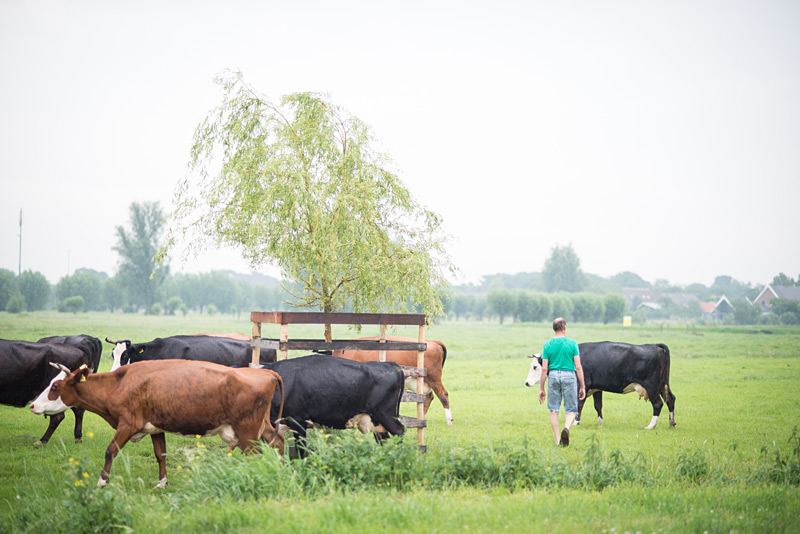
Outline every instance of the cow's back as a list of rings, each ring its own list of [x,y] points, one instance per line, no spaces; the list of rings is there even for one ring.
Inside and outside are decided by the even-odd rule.
[[[252,359],[252,349],[248,342],[228,338],[198,335],[181,335],[164,338],[157,338],[150,342],[139,344],[135,344],[131,346],[130,362],[177,359],[208,362],[231,367],[248,367]]]
[[[591,389],[600,389],[619,393],[631,383],[640,383],[643,377],[656,377],[661,380],[664,375],[664,368],[668,363],[669,353],[664,344],[652,344],[636,345],[626,343],[605,341],[579,343],[580,358],[583,369],[587,391]]]
[[[72,370],[83,364],[90,364],[85,352],[79,348],[68,345],[37,343],[22,341],[0,340],[0,364],[4,370],[0,374],[0,404],[22,407],[32,400],[47,387],[52,379],[58,374],[58,370],[49,365],[50,362],[60,363]]]

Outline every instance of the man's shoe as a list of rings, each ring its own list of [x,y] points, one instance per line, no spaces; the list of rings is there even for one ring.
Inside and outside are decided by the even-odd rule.
[[[569,431],[566,427],[562,429],[560,437],[560,444],[565,447],[569,445]]]

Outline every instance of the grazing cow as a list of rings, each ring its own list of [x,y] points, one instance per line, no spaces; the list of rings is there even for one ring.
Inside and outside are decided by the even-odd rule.
[[[450,407],[448,393],[442,382],[442,373],[447,354],[447,349],[441,341],[426,341],[427,348],[424,354],[424,367],[427,371],[424,381],[423,392],[427,397],[424,403],[424,411],[426,415],[435,393],[443,405],[448,427],[454,423]],[[343,358],[363,362],[379,360],[379,351],[367,350],[337,350],[332,353],[333,357]],[[418,353],[414,351],[398,350],[386,350],[386,361],[394,362],[402,366],[416,367]],[[409,377],[405,383],[406,389],[416,391],[416,377]],[[417,342],[418,340],[409,338],[397,337],[388,337],[387,340],[392,341]],[[361,338],[361,340],[378,340],[378,337]]]
[[[157,338],[149,342],[133,344],[130,340],[114,341],[106,338],[107,342],[115,345],[112,354],[114,361],[111,370],[113,371],[123,365],[134,362],[150,360],[181,359],[210,362],[231,367],[248,367],[252,360],[252,348],[248,342],[223,337],[200,335],[180,335],[163,338]],[[272,349],[262,349],[260,355],[260,364],[270,363],[276,361],[276,351]]]
[[[356,362],[314,354],[307,356],[282,360],[265,366],[282,377],[285,390],[285,403],[283,409],[283,423],[296,433],[297,450],[301,457],[305,455],[306,425],[310,422],[330,428],[343,429],[355,425],[367,430],[371,428],[371,422],[381,426],[384,431],[392,435],[404,435],[405,428],[398,418],[404,379],[403,372],[397,364],[389,362]],[[277,427],[280,417],[278,403],[273,398],[271,416],[272,421]],[[366,422],[360,414],[366,414],[372,421]],[[385,433],[377,438],[387,437]]]
[[[251,340],[251,336],[239,333],[203,333],[199,334],[192,334],[198,336],[202,336],[217,337],[226,338],[249,342]]]
[[[164,488],[167,483],[165,460],[166,452],[165,431],[189,436],[219,436],[232,448],[238,445],[243,452],[255,451],[260,438],[266,440],[283,453],[283,438],[270,423],[270,406],[273,401],[277,403],[276,416],[280,419],[283,402],[283,386],[280,376],[270,370],[246,368],[235,369],[207,362],[180,360],[142,361],[124,366],[114,372],[93,374],[84,366],[68,374],[64,379],[55,381],[30,407],[33,412],[39,414],[65,410],[69,406],[78,406],[101,416],[117,431],[105,452],[105,464],[98,483],[99,488],[106,485],[113,458],[128,441],[136,442],[150,434],[159,470],[159,482],[156,488]],[[280,400],[274,395],[276,386],[281,386]],[[69,369],[59,366],[66,373]]]
[[[46,389],[59,372],[47,364],[57,362],[71,369],[76,369],[82,365],[87,365],[91,363],[88,345],[50,344],[21,341],[0,340],[0,395],[0,404],[23,407],[33,401],[39,393]],[[46,432],[33,446],[39,446],[47,443],[65,416],[61,414],[57,417],[51,417]],[[74,410],[75,415],[74,438],[76,442],[82,441],[82,432],[83,410]]]
[[[653,410],[653,417],[646,429],[653,429],[656,425],[663,406],[662,397],[667,404],[669,411],[670,426],[675,426],[674,407],[676,398],[669,385],[670,355],[668,347],[664,344],[635,345],[616,342],[579,343],[580,358],[583,369],[586,392],[586,398],[579,401],[579,412],[576,419],[576,424],[580,423],[580,414],[587,398],[593,395],[599,423],[603,423],[602,410],[602,392],[625,393],[636,391],[642,399],[652,402]]]

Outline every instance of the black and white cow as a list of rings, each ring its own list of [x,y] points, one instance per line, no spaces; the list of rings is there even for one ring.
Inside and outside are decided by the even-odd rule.
[[[211,362],[231,367],[248,367],[252,360],[252,349],[249,342],[222,337],[201,335],[179,335],[163,338],[158,338],[145,343],[133,343],[129,340],[115,341],[106,338],[107,342],[116,345],[112,353],[113,361],[111,372],[123,365],[140,361],[172,359],[180,359]],[[261,365],[276,361],[276,351],[272,349],[261,349],[260,360]]]
[[[60,363],[73,371],[82,365],[93,366],[92,353],[88,346],[89,342],[81,342],[77,345],[67,344],[39,343],[7,340],[0,340],[0,404],[23,407],[29,404],[59,376],[59,371],[52,367],[50,363]],[[39,446],[47,443],[65,416],[61,414],[51,416],[46,432],[34,445]],[[75,415],[74,438],[76,442],[82,441],[82,426],[84,410],[78,408],[73,410]]]
[[[636,391],[641,397],[653,404],[653,417],[646,429],[653,429],[656,425],[665,400],[670,413],[670,426],[675,426],[674,406],[676,398],[669,385],[670,355],[668,347],[662,344],[635,345],[609,341],[580,343],[579,348],[581,363],[583,369],[586,392],[586,397],[578,402],[578,413],[574,424],[579,424],[583,406],[589,396],[593,396],[599,422],[603,424],[602,407],[602,395],[603,391],[622,394]],[[540,355],[534,355],[525,385],[532,386],[540,382],[542,360]]]
[[[307,356],[282,360],[264,366],[279,374],[283,380],[285,395],[282,423],[294,431],[298,446],[298,455],[305,456],[306,425],[310,423],[330,428],[341,429],[357,426],[363,431],[371,429],[373,423],[379,438],[387,437],[387,433],[393,435],[403,435],[406,427],[398,420],[400,401],[404,386],[404,375],[400,366],[392,362],[359,362],[316,354]],[[273,398],[271,417],[274,424],[278,425],[277,416],[280,405],[277,398]]]
[[[675,426],[675,397],[669,385],[670,361],[670,353],[666,344],[655,344],[637,345],[609,341],[599,342],[579,343],[579,348],[586,389],[586,398],[579,402],[579,412],[575,423],[580,423],[580,413],[587,398],[593,395],[599,423],[603,423],[602,408],[602,395],[604,391],[615,393],[624,393],[637,392],[640,398],[652,403],[653,417],[646,429],[653,429],[657,424],[665,400],[669,410],[670,426]]]

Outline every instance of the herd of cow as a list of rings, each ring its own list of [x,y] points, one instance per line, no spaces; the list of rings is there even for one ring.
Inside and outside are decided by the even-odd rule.
[[[81,441],[83,415],[86,409],[104,418],[117,432],[106,450],[104,467],[97,485],[105,486],[114,457],[125,444],[150,434],[159,469],[159,488],[167,484],[165,431],[190,436],[220,436],[231,449],[238,446],[244,453],[256,450],[261,439],[283,454],[286,430],[293,431],[299,456],[306,455],[306,429],[310,424],[339,429],[356,427],[364,433],[374,432],[377,440],[405,433],[398,416],[403,388],[415,389],[414,378],[405,380],[401,366],[416,366],[416,351],[386,351],[386,362],[378,362],[378,351],[335,351],[331,354],[316,354],[277,361],[275,351],[261,349],[261,368],[251,367],[252,349],[248,337],[240,334],[203,334],[159,338],[146,343],[106,340],[113,345],[111,372],[98,373],[102,348],[101,340],[87,335],[47,337],[34,342],[0,340],[0,404],[22,407],[29,404],[33,413],[50,417],[48,428],[36,445],[46,444],[70,408],[75,414],[74,440]],[[634,345],[606,342],[580,344],[587,396],[593,395],[598,417],[602,423],[602,391],[621,393],[635,391],[653,404],[653,418],[647,428],[654,428],[665,399],[670,412],[670,425],[674,426],[674,396],[669,386],[669,351],[666,345]],[[425,413],[436,395],[443,405],[448,426],[453,421],[447,392],[442,383],[442,372],[447,353],[444,343],[428,340],[425,355]],[[533,358],[526,386],[539,382],[542,358]]]

